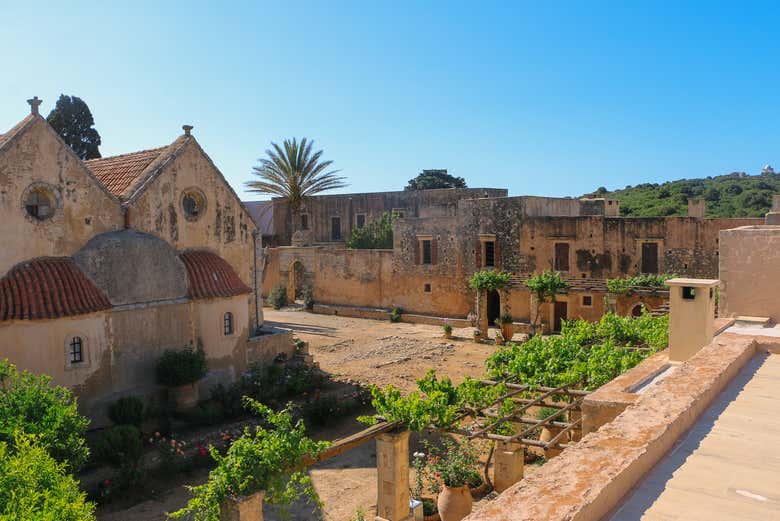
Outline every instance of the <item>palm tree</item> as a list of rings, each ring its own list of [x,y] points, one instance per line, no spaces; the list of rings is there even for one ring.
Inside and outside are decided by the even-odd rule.
[[[286,199],[293,213],[298,213],[305,199],[331,189],[346,187],[345,178],[336,175],[340,170],[326,171],[334,161],[320,161],[323,151],[319,150],[312,154],[313,141],[302,138],[299,143],[295,138],[291,140],[283,140],[283,148],[274,142],[271,149],[266,150],[267,158],[259,159],[260,165],[253,167],[253,173],[261,179],[245,182],[248,189],[252,192],[280,197]]]

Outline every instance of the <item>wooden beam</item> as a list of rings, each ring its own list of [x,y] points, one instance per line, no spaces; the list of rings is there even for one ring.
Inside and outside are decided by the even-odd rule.
[[[333,458],[344,453],[373,439],[383,433],[392,431],[402,426],[399,422],[384,422],[369,427],[359,432],[343,438],[335,440],[326,450],[314,456],[305,456],[299,468],[304,468],[325,460]]]

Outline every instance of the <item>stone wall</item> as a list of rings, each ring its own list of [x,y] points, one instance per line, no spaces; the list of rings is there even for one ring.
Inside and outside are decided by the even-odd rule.
[[[314,196],[306,201],[299,213],[305,213],[308,217],[311,239],[314,244],[321,243],[342,242],[347,239],[351,231],[356,225],[356,216],[360,214],[365,215],[366,222],[376,219],[386,212],[397,210],[403,213],[404,217],[417,218],[452,216],[456,214],[458,201],[465,198],[502,197],[507,196],[507,190],[490,188],[470,188],[466,189],[440,189],[416,191],[402,191]],[[293,232],[300,229],[300,215],[293,216],[288,204],[283,199],[273,199],[273,217],[274,233],[281,245],[290,245]],[[342,241],[333,241],[331,237],[331,217],[340,217]]]
[[[720,278],[719,311],[721,317],[750,316],[767,317],[780,322],[780,266],[776,261],[780,246],[780,226],[748,226],[720,232]]]

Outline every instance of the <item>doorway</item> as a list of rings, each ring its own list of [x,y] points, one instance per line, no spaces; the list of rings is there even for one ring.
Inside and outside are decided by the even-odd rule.
[[[294,261],[289,273],[290,281],[289,280],[290,295],[287,296],[293,301],[303,299],[304,277],[304,272],[305,272],[303,264],[299,261]]]
[[[656,274],[659,272],[658,251],[658,243],[652,242],[643,242],[641,250],[641,272],[644,274]]]
[[[556,301],[554,304],[554,313],[553,330],[557,332],[561,331],[563,321],[567,319],[567,302]]]
[[[492,290],[487,292],[487,313],[488,327],[491,327],[495,325],[496,321],[500,316],[500,297],[498,291]]]

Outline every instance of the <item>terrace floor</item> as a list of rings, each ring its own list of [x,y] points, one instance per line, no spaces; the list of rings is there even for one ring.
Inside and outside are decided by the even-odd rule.
[[[780,355],[760,354],[751,361],[702,416],[688,434],[656,466],[639,484],[620,508],[610,517],[610,521],[733,520],[759,520],[780,519],[780,399]]]

